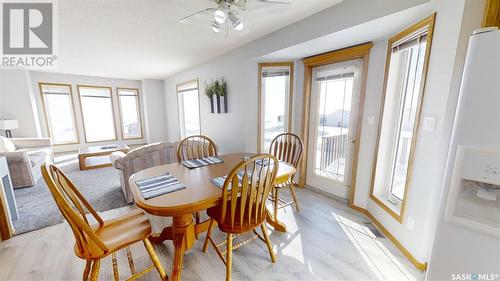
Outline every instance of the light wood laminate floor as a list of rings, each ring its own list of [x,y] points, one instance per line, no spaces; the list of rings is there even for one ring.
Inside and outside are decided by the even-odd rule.
[[[288,233],[273,232],[270,226],[270,236],[277,259],[275,264],[271,263],[265,244],[257,239],[233,252],[233,280],[408,280],[412,281],[423,280],[424,274],[415,268],[387,238],[375,238],[362,223],[369,221],[365,216],[350,209],[342,203],[307,189],[300,189],[297,194],[301,204],[301,212],[297,213],[290,207],[280,210],[279,217],[288,227]],[[81,280],[84,262],[74,256],[73,250],[74,240],[68,225],[65,223],[17,236],[7,241],[0,242],[0,280]],[[223,280],[225,275],[225,267],[211,246],[205,255],[201,250],[205,236],[203,234],[190,252],[185,255],[184,261],[183,280]],[[166,242],[162,245],[155,247],[167,272],[171,271],[173,248],[172,242]],[[143,246],[139,243],[133,246],[132,250],[137,269],[142,269],[149,265],[150,261]],[[130,275],[126,255],[123,250],[117,254],[121,280]],[[100,280],[112,280],[111,258],[106,258],[101,265]],[[157,232],[170,222],[168,218],[150,217]],[[104,218],[111,218],[134,207],[130,206],[101,213]],[[158,280],[159,276],[155,270],[143,276],[142,280]],[[217,230],[213,232],[216,241],[221,241],[225,236]]]

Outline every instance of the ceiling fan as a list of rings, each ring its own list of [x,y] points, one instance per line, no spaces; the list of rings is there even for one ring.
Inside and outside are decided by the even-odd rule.
[[[244,23],[240,18],[238,14],[238,10],[246,11],[246,6],[247,0],[210,0],[216,3],[218,7],[209,7],[179,19],[179,23],[184,23],[188,19],[202,13],[209,12],[213,12],[214,19],[212,22],[211,27],[213,32],[218,33],[225,30],[226,37],[228,35],[230,30],[241,31],[244,27]],[[273,4],[279,4],[288,5],[292,3],[284,0],[255,0],[258,2]]]

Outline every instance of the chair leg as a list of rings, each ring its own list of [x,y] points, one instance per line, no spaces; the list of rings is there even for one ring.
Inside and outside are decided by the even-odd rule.
[[[200,212],[197,212],[193,213],[193,216],[195,220],[195,224],[199,224],[200,222]],[[199,234],[195,233],[195,239],[198,240],[198,235]]]
[[[274,191],[273,189],[274,195],[274,210],[273,214],[274,218],[272,218],[276,221],[279,219],[277,219],[279,203],[278,196],[278,188],[274,187]]]
[[[200,212],[195,212],[195,218],[196,224],[199,224],[200,222]]]
[[[206,252],[211,234],[212,229],[215,221],[212,219],[211,218],[209,225],[207,232],[207,233],[203,248],[203,252]]]
[[[144,245],[152,261],[160,275],[162,281],[163,280],[168,280],[167,275],[163,268],[157,255],[154,249],[154,248],[148,238],[147,238],[143,240]]]
[[[90,276],[90,280],[93,281],[97,281],[98,279],[100,267],[100,260],[95,260],[94,262],[93,260],[92,267]]]
[[[268,235],[266,226],[264,221],[264,223],[261,224],[261,230],[264,236],[265,242],[267,246],[272,262],[275,263],[276,260],[275,255],[273,251],[271,243]]]
[[[83,274],[83,281],[88,281],[91,267],[92,267],[92,261],[90,260],[86,260],[86,264]]]
[[[232,249],[233,247],[232,242],[232,238],[233,238],[231,233],[228,233],[227,236],[227,240],[226,267],[226,281],[230,281],[231,280],[232,262]]]
[[[117,261],[116,257],[116,253],[112,253],[112,264],[114,280],[117,281],[119,281],[119,274]]]
[[[131,252],[129,247],[126,247],[126,251],[129,265],[130,269],[132,275],[136,274],[135,264],[134,264]]]
[[[290,187],[291,194],[293,198],[294,204],[297,212],[300,212],[298,201],[296,197],[295,190],[292,182],[289,187]]]

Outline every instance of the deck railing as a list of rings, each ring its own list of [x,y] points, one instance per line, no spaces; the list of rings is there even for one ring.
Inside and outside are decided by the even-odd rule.
[[[348,137],[347,133],[340,135],[326,136],[322,137],[321,148],[321,153],[320,170],[326,170],[329,165],[340,158],[346,158],[348,141]]]

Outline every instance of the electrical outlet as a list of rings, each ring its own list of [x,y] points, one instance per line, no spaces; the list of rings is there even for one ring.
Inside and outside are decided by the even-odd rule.
[[[406,226],[411,230],[413,230],[414,224],[414,219],[411,217],[407,217]]]
[[[434,117],[425,117],[423,118],[422,127],[421,125],[422,130],[429,131],[433,131],[435,130],[436,122],[436,118]]]

